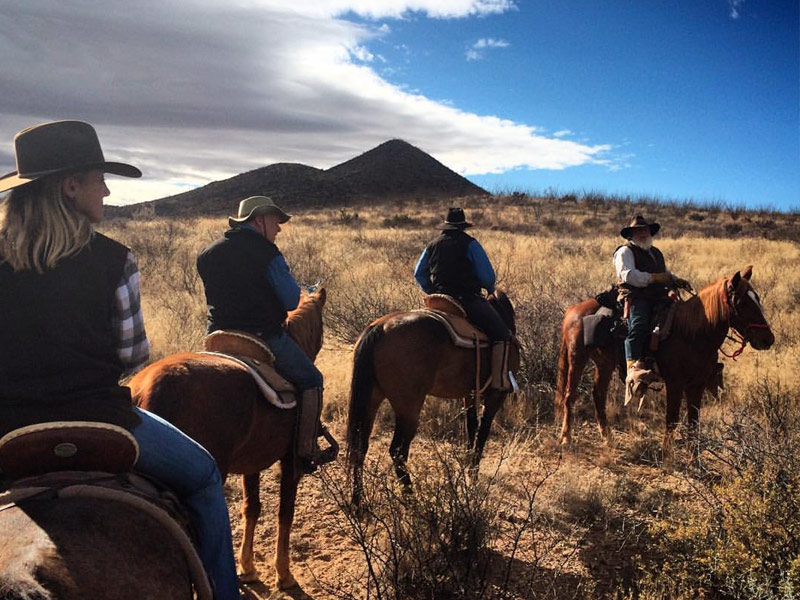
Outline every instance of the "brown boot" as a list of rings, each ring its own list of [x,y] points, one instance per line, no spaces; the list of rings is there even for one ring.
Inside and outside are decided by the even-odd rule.
[[[492,346],[491,361],[491,388],[502,391],[510,391],[512,387],[508,374],[508,360],[509,342],[494,342]]]
[[[313,473],[319,466],[335,459],[338,452],[338,446],[325,427],[321,425],[320,418],[322,406],[322,388],[313,388],[303,391],[300,398],[295,440],[295,456],[299,469],[306,474]],[[323,435],[331,446],[323,451],[318,447],[317,438]]]

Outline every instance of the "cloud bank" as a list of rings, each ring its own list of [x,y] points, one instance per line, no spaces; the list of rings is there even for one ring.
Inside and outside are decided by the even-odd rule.
[[[107,157],[140,165],[146,176],[141,180],[112,180],[110,203],[145,201],[276,162],[299,162],[321,168],[332,166],[391,138],[404,138],[462,174],[500,173],[515,168],[560,169],[590,163],[607,165],[610,146],[572,142],[560,136],[544,136],[533,126],[490,115],[474,115],[386,82],[371,67],[370,42],[392,32],[380,19],[402,19],[415,12],[428,18],[453,19],[497,14],[516,9],[511,0],[244,0],[222,3],[212,0],[107,2],[100,11],[95,0],[72,0],[68,2],[0,0],[0,90],[0,172],[14,170],[11,140],[15,132],[35,122],[67,118],[85,119],[96,126]],[[503,41],[487,38],[479,49],[502,47]],[[358,22],[344,18],[350,13],[361,17]]]

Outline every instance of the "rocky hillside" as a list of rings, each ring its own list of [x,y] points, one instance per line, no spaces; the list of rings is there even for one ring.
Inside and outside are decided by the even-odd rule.
[[[418,199],[486,195],[486,191],[456,173],[423,151],[402,140],[395,139],[386,142],[359,156],[326,170],[295,163],[277,163],[254,170],[183,193],[147,202],[121,207],[107,207],[107,216],[129,216],[144,207],[151,207],[156,215],[179,215],[183,214],[206,215],[229,214],[241,199],[255,195],[267,195],[286,208],[316,205],[329,206],[363,200],[380,200],[401,197]]]

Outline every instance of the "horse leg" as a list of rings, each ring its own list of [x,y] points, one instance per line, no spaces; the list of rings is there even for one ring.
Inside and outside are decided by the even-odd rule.
[[[562,351],[568,353],[561,358],[564,363],[561,367],[566,369],[563,391],[563,395],[559,400],[560,409],[562,418],[562,425],[560,439],[561,445],[567,445],[571,443],[571,430],[573,405],[577,398],[577,388],[584,370],[588,361],[588,352],[585,350],[583,356],[577,352],[570,352],[567,348],[563,348]]]
[[[598,357],[595,360],[596,367],[593,382],[592,395],[596,411],[596,416],[600,433],[608,447],[613,446],[612,434],[607,422],[606,407],[606,401],[609,384],[614,371],[614,362],[606,355],[602,353],[602,358]]]
[[[476,438],[475,449],[473,456],[473,465],[477,466],[480,461],[486,441],[490,432],[491,425],[495,416],[502,404],[508,393],[503,391],[492,390],[487,393],[484,408]]]
[[[688,388],[686,392],[687,402],[687,426],[690,444],[692,451],[692,458],[695,463],[699,462],[700,447],[699,446],[699,425],[701,402],[704,389],[704,386]]]
[[[683,394],[683,390],[681,386],[666,384],[667,399],[666,404],[666,421],[664,438],[662,447],[663,459],[665,463],[671,462],[673,455],[673,451],[674,433],[679,421],[680,407]]]
[[[468,396],[464,397],[465,421],[466,428],[467,450],[473,450],[475,446],[477,427],[478,429],[478,422],[476,402],[476,398],[474,392]]]
[[[297,582],[290,570],[289,540],[294,516],[297,491],[300,475],[296,472],[294,460],[290,457],[282,459],[280,464],[281,468],[280,495],[278,518],[278,528],[275,558],[275,565],[277,576],[277,585],[280,590],[285,590],[296,586]]]
[[[409,492],[413,489],[410,475],[407,469],[407,462],[411,442],[417,431],[419,422],[419,416],[424,398],[409,400],[401,405],[392,403],[395,410],[395,431],[390,445],[389,452],[392,459],[397,477],[404,488],[404,492]],[[398,408],[406,409],[398,412]]]
[[[253,550],[254,532],[261,510],[260,494],[259,494],[260,472],[243,475],[242,480],[243,499],[242,512],[242,517],[245,523],[243,535],[239,551],[239,562],[240,566],[239,579],[243,582],[255,582],[259,580],[259,574],[254,563]]]
[[[360,511],[363,497],[363,467],[369,446],[370,437],[379,406],[386,397],[375,387],[372,391],[369,402],[369,406],[358,433],[358,447],[348,448],[348,453],[353,482],[351,504],[354,510]]]

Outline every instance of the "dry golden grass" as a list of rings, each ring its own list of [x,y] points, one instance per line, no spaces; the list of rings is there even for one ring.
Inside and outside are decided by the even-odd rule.
[[[476,235],[492,259],[498,274],[498,286],[505,288],[516,305],[519,335],[523,344],[522,393],[509,401],[494,423],[481,473],[493,474],[509,506],[504,522],[515,523],[511,506],[525,506],[525,483],[540,481],[535,501],[536,520],[526,546],[516,548],[520,569],[527,565],[556,586],[530,596],[519,590],[506,597],[627,597],[635,592],[636,554],[648,543],[643,531],[654,516],[696,502],[687,472],[688,452],[679,447],[676,472],[660,468],[659,442],[664,420],[663,397],[654,395],[641,415],[620,407],[621,386],[613,382],[609,402],[609,417],[615,432],[616,447],[604,448],[595,427],[586,376],[571,449],[565,452],[555,443],[552,400],[560,326],[565,307],[607,288],[613,280],[612,252],[623,241],[616,233],[638,207],[626,204],[520,202],[513,196],[486,204],[463,200]],[[424,245],[437,233],[433,228],[446,212],[447,202],[424,206],[400,202],[376,207],[317,209],[296,215],[276,240],[298,280],[308,285],[321,280],[329,293],[325,316],[326,342],[317,362],[326,379],[324,419],[339,438],[343,437],[348,401],[352,343],[366,323],[390,310],[420,307],[423,298],[413,282],[413,268]],[[770,216],[719,210],[691,219],[694,209],[653,205],[663,230],[657,241],[673,271],[699,287],[754,264],[753,285],[760,295],[777,340],[773,348],[760,353],[749,349],[735,362],[725,360],[726,389],[719,401],[709,401],[700,417],[703,428],[726,418],[729,403],[765,380],[795,398],[800,397],[800,308],[800,248],[796,243],[759,237],[706,238],[698,228],[700,224],[763,221]],[[187,223],[157,219],[108,222],[103,230],[132,248],[139,259],[145,318],[155,358],[201,346],[205,323],[202,287],[193,265],[197,251],[224,231],[224,219],[197,218]],[[312,598],[364,597],[357,582],[339,585],[345,574],[357,580],[363,569],[363,556],[343,532],[346,527],[325,497],[331,491],[318,476],[302,483],[294,545],[299,580]],[[425,407],[420,435],[412,447],[410,465],[413,475],[433,469],[436,452],[425,451],[431,443],[459,443],[460,407],[456,402],[430,400]],[[387,477],[392,477],[386,451],[394,419],[386,409],[377,423],[372,455]],[[275,529],[269,524],[257,550],[259,560],[269,563]],[[263,485],[268,513],[276,490],[274,478],[266,477]],[[272,591],[269,586],[249,588],[249,598],[265,597]],[[319,539],[314,523],[324,513],[326,539]],[[784,227],[796,227],[792,217],[771,216]],[[323,560],[315,544],[326,544]],[[231,489],[232,512],[239,501]],[[386,218],[403,227],[386,227]],[[497,547],[499,557],[509,548]]]

